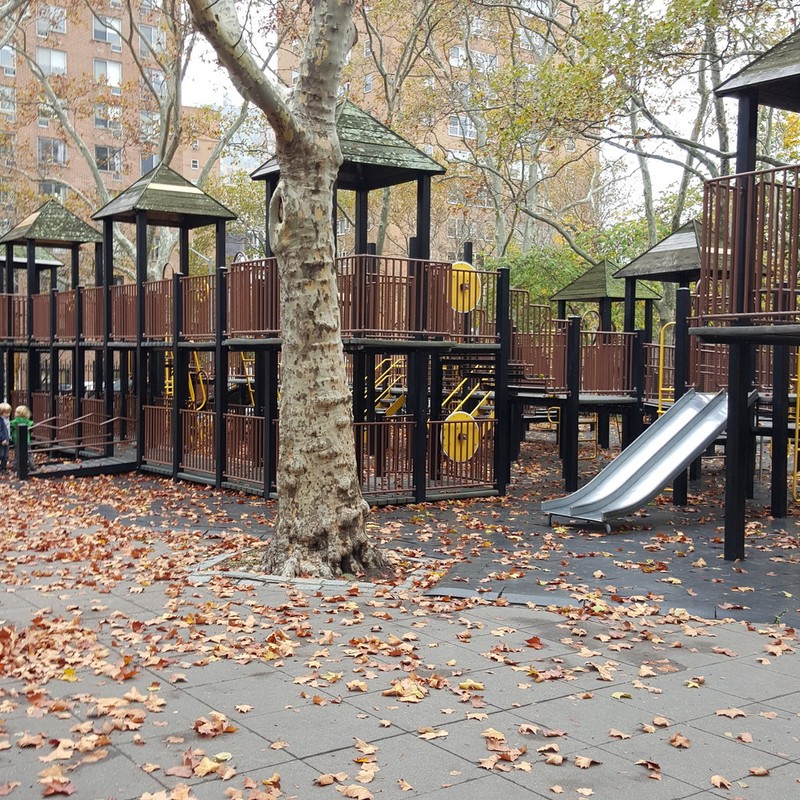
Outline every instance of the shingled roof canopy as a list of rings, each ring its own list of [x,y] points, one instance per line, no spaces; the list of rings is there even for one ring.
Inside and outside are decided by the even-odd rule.
[[[337,188],[341,190],[372,190],[412,181],[420,174],[442,174],[447,170],[440,164],[351,102],[344,100],[338,108],[337,131],[344,159],[337,178]],[[273,157],[251,173],[252,180],[265,180],[279,173],[277,159]]]
[[[715,93],[719,96],[729,96],[738,97],[755,91],[758,104],[800,113],[800,28],[715,88]]]
[[[100,242],[102,238],[101,234],[55,200],[49,200],[0,238],[0,244],[26,245],[28,241],[33,240],[39,246],[60,248],[90,242]]]
[[[147,211],[147,224],[159,226],[194,228],[213,224],[219,220],[231,220],[237,218],[234,213],[164,164],[160,164],[134,183],[95,213],[92,218],[98,220],[110,218],[119,222],[135,222],[137,211]]]
[[[625,282],[613,276],[618,267],[608,260],[604,260],[594,266],[550,297],[551,301],[565,301],[598,302],[605,299],[609,299],[613,301],[625,301]],[[659,295],[647,286],[637,284],[636,300],[654,300],[659,299]]]
[[[672,282],[697,281],[700,275],[700,259],[701,225],[699,221],[692,220],[662,240],[614,274],[615,279],[631,278]]]

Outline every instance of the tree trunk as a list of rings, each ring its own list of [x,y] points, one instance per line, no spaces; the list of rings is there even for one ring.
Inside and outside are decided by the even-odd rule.
[[[341,158],[338,145],[320,130],[315,130],[281,155],[281,178],[271,203],[271,240],[280,270],[282,335],[278,489],[279,507],[277,530],[264,560],[270,572],[287,576],[312,575],[328,577],[377,569],[381,561],[367,539],[365,523],[369,505],[362,498],[355,460],[350,392],[346,377],[341,337],[331,218],[334,184]]]

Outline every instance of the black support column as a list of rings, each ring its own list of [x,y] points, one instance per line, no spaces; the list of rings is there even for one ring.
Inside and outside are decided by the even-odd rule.
[[[145,430],[144,419],[145,391],[147,380],[145,353],[143,345],[145,322],[145,308],[144,285],[147,279],[147,212],[137,210],[135,215],[136,221],[135,237],[136,243],[136,342],[135,346],[136,358],[136,417],[137,437],[136,460],[138,466],[143,462]],[[113,396],[113,380],[110,388]]]
[[[572,315],[569,319],[567,334],[566,366],[567,397],[564,405],[561,423],[562,451],[563,455],[562,474],[567,492],[575,492],[578,487],[578,436],[580,405],[580,384],[581,380],[580,359],[580,318]]]
[[[676,291],[675,350],[675,360],[674,401],[678,400],[685,394],[689,375],[689,346],[688,319],[690,311],[690,295],[688,287],[680,287]],[[688,476],[686,470],[682,470],[675,478],[673,482],[673,503],[677,506],[685,506],[688,501]]]
[[[496,488],[501,495],[505,494],[511,475],[512,444],[511,437],[511,409],[509,389],[509,363],[511,351],[510,274],[508,268],[500,268],[498,272],[496,320],[500,346],[495,359],[495,398],[494,467]]]
[[[221,488],[227,468],[226,458],[227,444],[226,416],[228,403],[228,349],[224,344],[227,325],[227,271],[225,263],[225,234],[226,224],[224,220],[217,220],[215,233],[216,283],[215,352],[214,406],[215,420],[215,487]]]

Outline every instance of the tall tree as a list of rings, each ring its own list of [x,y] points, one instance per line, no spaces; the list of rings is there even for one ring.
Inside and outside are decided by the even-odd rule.
[[[342,156],[336,132],[337,91],[343,63],[354,39],[354,0],[314,0],[297,81],[290,91],[270,82],[253,55],[248,36],[237,16],[235,0],[188,0],[197,27],[210,42],[240,93],[263,111],[274,132],[281,178],[270,204],[270,240],[277,259],[280,278],[282,331],[279,464],[277,480],[279,501],[277,526],[264,563],[271,572],[287,576],[310,574],[330,577],[376,569],[382,561],[366,534],[367,505],[361,494],[353,444],[351,398],[345,373],[336,284],[332,214],[333,192]]]

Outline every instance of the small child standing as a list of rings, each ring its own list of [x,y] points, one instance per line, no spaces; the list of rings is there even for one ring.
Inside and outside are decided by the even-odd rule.
[[[14,410],[15,417],[10,421],[10,426],[13,445],[16,447],[20,433],[20,428],[24,429],[25,434],[27,438],[28,450],[28,466],[29,470],[35,470],[35,461],[30,449],[31,439],[30,429],[34,426],[30,409],[24,405],[20,405]]]
[[[7,466],[11,441],[10,417],[12,409],[8,403],[0,403],[0,471],[7,471]]]

